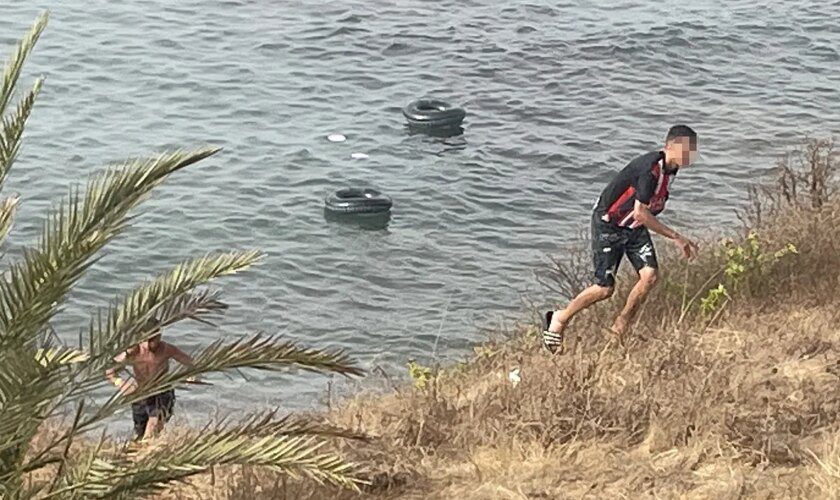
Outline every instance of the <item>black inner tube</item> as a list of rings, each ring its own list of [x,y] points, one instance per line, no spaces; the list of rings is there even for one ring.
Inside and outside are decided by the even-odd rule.
[[[429,102],[422,102],[416,107],[420,111],[443,111],[447,108],[445,106],[435,105]]]
[[[444,101],[422,99],[410,103],[403,109],[403,113],[410,126],[423,128],[436,127],[456,127],[460,125],[464,118],[466,113],[462,108],[454,107]]]
[[[390,210],[392,205],[391,199],[376,190],[368,188],[343,188],[328,196],[325,200],[325,209],[332,212],[346,214],[366,214],[386,212]]]
[[[371,198],[380,194],[373,190],[367,189],[349,188],[345,188],[340,190],[336,192],[336,196],[341,199]]]

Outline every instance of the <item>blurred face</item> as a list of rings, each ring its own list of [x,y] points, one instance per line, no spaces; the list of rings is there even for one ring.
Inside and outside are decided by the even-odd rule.
[[[149,350],[154,351],[155,351],[160,347],[161,343],[161,335],[162,334],[158,333],[153,336],[149,338],[147,342]]]
[[[697,157],[697,148],[696,139],[693,140],[688,137],[678,137],[667,142],[665,148],[672,166],[683,168],[693,163]]]

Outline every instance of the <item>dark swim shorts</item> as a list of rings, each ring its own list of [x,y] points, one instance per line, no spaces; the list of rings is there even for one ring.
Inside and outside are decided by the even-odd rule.
[[[637,272],[644,267],[658,268],[656,253],[648,229],[644,227],[640,227],[632,229],[627,227],[618,227],[602,220],[593,214],[591,230],[595,284],[604,287],[615,287],[615,277],[622,258],[625,254]]]
[[[146,429],[147,423],[150,417],[159,417],[163,422],[167,422],[172,416],[174,409],[175,397],[174,390],[171,390],[153,395],[147,398],[132,404],[132,413],[134,424],[135,435],[139,439],[143,438]]]

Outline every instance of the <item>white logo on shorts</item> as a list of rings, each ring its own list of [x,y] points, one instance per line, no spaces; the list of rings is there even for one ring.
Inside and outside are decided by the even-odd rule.
[[[648,243],[641,247],[638,253],[639,257],[646,262],[649,262],[653,255],[653,248],[651,243]]]

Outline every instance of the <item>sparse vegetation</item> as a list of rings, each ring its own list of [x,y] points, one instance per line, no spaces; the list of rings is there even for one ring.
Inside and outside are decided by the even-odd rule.
[[[413,380],[414,387],[418,389],[424,389],[433,379],[433,373],[431,368],[418,364],[416,361],[412,360],[407,365],[409,377]]]
[[[725,240],[722,245],[726,260],[723,269],[723,276],[726,283],[719,283],[706,294],[700,301],[700,310],[705,315],[713,314],[725,307],[730,298],[728,289],[737,289],[744,281],[748,284],[753,283],[760,284],[765,278],[765,274],[774,264],[787,255],[797,253],[795,245],[788,243],[772,253],[764,252],[756,232],[750,231],[743,243],[737,244],[729,239]]]

